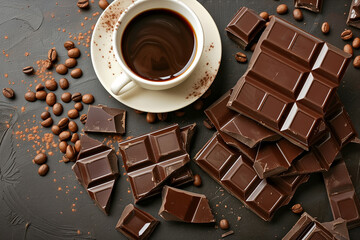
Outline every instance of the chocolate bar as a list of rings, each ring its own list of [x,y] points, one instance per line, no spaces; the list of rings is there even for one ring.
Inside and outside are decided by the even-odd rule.
[[[80,139],[81,147],[76,163],[72,167],[73,170],[78,180],[83,186],[99,208],[106,214],[108,214],[110,206],[110,198],[116,180],[119,175],[118,160],[114,150],[104,145],[100,142],[85,135],[82,135]]]
[[[126,112],[127,111],[115,108],[110,108],[102,105],[96,106],[90,105],[88,109],[87,120],[84,129],[85,132],[95,132],[108,133],[125,134],[125,126]]]
[[[339,218],[335,220],[330,222],[323,222],[322,224],[330,233],[334,235],[334,237],[338,240],[350,240],[348,229],[345,220],[341,218]]]
[[[252,10],[245,7],[241,7],[231,21],[227,26],[225,30],[227,31],[229,37],[234,41],[239,44],[239,46],[246,50],[250,44],[254,41],[261,32],[265,26],[266,21]]]
[[[159,211],[159,216],[168,221],[178,221],[192,223],[208,223],[215,222],[215,220],[210,207],[207,199],[205,195],[182,190],[167,186],[164,186],[162,194],[162,204]]]
[[[351,181],[350,176],[345,164],[344,160],[340,160],[332,166],[328,172],[324,172],[323,175],[324,181],[326,188],[331,208],[334,219],[341,218],[347,221],[348,228],[352,228],[360,226],[360,203],[355,191],[354,187]]]
[[[294,0],[294,4],[296,8],[301,8],[309,10],[315,12],[320,12],[322,8],[323,0]]]
[[[360,28],[360,1],[356,0],[353,0],[351,5],[348,17],[346,23],[351,26],[358,28]]]
[[[137,208],[134,205],[130,204],[125,207],[117,224],[116,225],[115,229],[120,232],[129,239],[134,240],[143,240],[148,239],[156,227],[160,222],[148,213]]]
[[[233,110],[251,118],[284,137],[296,145],[306,150],[320,139],[327,132],[323,117],[340,82],[350,61],[351,56],[339,49],[321,40],[275,16],[270,20],[269,25],[261,36],[251,59],[247,72],[240,79],[234,88],[227,106]]]
[[[194,161],[216,181],[230,193],[241,201],[248,208],[264,220],[269,221],[277,210],[288,203],[291,199],[298,186],[307,181],[309,177],[308,175],[303,175],[288,177],[282,177],[270,178],[261,180],[253,168],[253,162],[238,150],[229,146],[222,140],[220,135],[217,132],[196,155]]]
[[[177,174],[185,168],[190,159],[188,154],[185,150],[179,127],[178,125],[174,125],[119,143],[119,147],[125,169],[127,172],[135,201],[136,202],[157,194],[161,191],[162,187]]]

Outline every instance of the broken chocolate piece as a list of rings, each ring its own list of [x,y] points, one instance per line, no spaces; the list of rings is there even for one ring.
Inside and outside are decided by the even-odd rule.
[[[323,222],[322,225],[330,232],[334,235],[337,240],[350,240],[349,234],[346,222],[344,219],[340,218],[330,222]]]
[[[294,4],[296,8],[301,8],[309,10],[313,12],[320,12],[322,8],[323,0],[294,0]]]
[[[196,123],[194,123],[189,125],[188,125],[184,127],[180,128],[182,138],[184,145],[184,147],[188,153],[190,151],[191,141],[195,133],[196,127]]]
[[[360,28],[360,1],[356,0],[352,0],[352,1],[348,17],[346,23],[351,26],[358,28]]]

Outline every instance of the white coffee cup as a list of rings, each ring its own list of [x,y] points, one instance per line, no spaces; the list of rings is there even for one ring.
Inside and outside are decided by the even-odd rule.
[[[116,77],[111,86],[111,90],[116,96],[126,92],[128,90],[132,87],[123,88],[128,85],[132,84],[136,84],[143,88],[153,90],[165,90],[176,86],[187,79],[196,67],[202,55],[204,44],[204,35],[202,26],[199,19],[196,15],[186,4],[179,0],[137,0],[126,9],[121,15],[118,21],[118,27],[114,30],[113,37],[113,46],[115,55],[118,62],[123,70],[121,74]],[[121,44],[123,32],[130,21],[139,14],[152,9],[169,9],[181,15],[190,23],[194,30],[196,37],[196,51],[192,62],[188,68],[180,75],[172,79],[165,81],[151,81],[141,77],[134,73],[127,65],[123,57],[121,49]]]

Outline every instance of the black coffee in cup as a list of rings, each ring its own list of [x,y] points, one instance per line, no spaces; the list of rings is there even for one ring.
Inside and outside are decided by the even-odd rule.
[[[124,60],[130,69],[137,75],[145,79],[153,81],[165,81],[173,79],[185,72],[191,64],[195,56],[196,50],[196,35],[190,23],[181,15],[173,11],[166,9],[153,9],[141,13],[132,19],[126,27],[123,34],[121,42],[121,49]]]

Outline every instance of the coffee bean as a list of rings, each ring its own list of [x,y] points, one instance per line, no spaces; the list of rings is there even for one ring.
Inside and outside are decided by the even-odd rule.
[[[69,58],[76,58],[80,57],[81,54],[79,49],[77,48],[73,48],[69,50],[68,49],[68,54]]]
[[[343,49],[343,51],[352,55],[353,55],[353,49],[351,45],[350,44],[346,44]]]
[[[62,129],[63,129],[67,128],[69,121],[69,119],[67,118],[62,118],[58,123],[57,125]]]
[[[105,10],[109,5],[109,3],[105,0],[99,0],[98,5],[99,3],[99,7],[103,10]]]
[[[360,38],[358,37],[354,38],[354,39],[352,44],[353,48],[358,49],[360,46]]]
[[[76,66],[77,64],[77,60],[74,58],[69,58],[65,60],[65,66],[69,68],[72,68]]]
[[[90,104],[94,102],[94,98],[93,95],[89,94],[86,94],[82,96],[82,102],[86,104]]]
[[[193,104],[193,108],[197,111],[200,111],[203,107],[204,106],[204,102],[202,100],[198,100]]]
[[[75,157],[75,150],[73,146],[72,145],[68,145],[66,149],[66,156],[70,161],[74,159]]]
[[[70,158],[69,160],[65,154],[62,158],[62,159],[64,163],[68,163],[70,160]]]
[[[269,19],[269,14],[266,12],[262,12],[258,15],[261,17],[266,21]]]
[[[70,139],[71,135],[72,134],[68,131],[64,131],[60,133],[59,136],[59,140],[62,141],[66,141]]]
[[[52,131],[55,135],[59,135],[61,132],[61,130],[59,126],[57,125],[53,125],[51,129]]]
[[[59,150],[63,153],[67,152],[66,151],[66,149],[68,145],[66,141],[61,141],[59,144]]]
[[[288,8],[286,4],[282,4],[278,5],[278,6],[276,10],[278,14],[282,15],[287,13],[288,12]]]
[[[213,123],[208,119],[207,118],[203,121],[203,125],[208,129],[213,129],[214,127]]]
[[[52,68],[52,63],[49,59],[45,59],[47,60],[44,60],[43,65],[46,69],[48,69]]]
[[[54,80],[46,80],[45,82],[45,86],[48,90],[53,91],[55,91],[56,90],[58,86],[56,81]]]
[[[82,94],[77,92],[75,93],[73,93],[71,97],[71,99],[75,102],[80,102],[82,99]]]
[[[79,115],[78,111],[76,109],[72,109],[68,111],[68,117],[72,119],[74,119],[78,117]]]
[[[360,68],[360,55],[358,56],[357,56],[354,58],[353,65],[355,68]]]
[[[24,71],[22,72],[29,75],[32,74],[34,72],[34,68],[31,66],[26,66],[28,67],[24,67],[22,71]]]
[[[71,101],[71,97],[72,95],[68,92],[66,92],[61,95],[61,100],[66,103],[70,102]]]
[[[229,228],[229,223],[227,219],[224,219],[220,220],[220,221],[219,225],[221,229],[225,230]]]
[[[156,121],[157,117],[155,113],[147,113],[146,120],[148,123],[154,123]]]
[[[346,30],[341,33],[341,38],[346,41],[347,40],[349,40],[353,38],[353,34],[351,30],[349,29]]]
[[[68,129],[72,132],[73,132],[73,133],[78,131],[78,127],[75,121],[70,121],[68,125]]]
[[[168,116],[168,113],[157,113],[157,118],[161,121],[166,121]]]
[[[73,133],[73,134],[70,141],[75,144],[79,139],[79,137],[78,133]]]
[[[36,94],[34,92],[30,91],[29,91],[27,92],[26,92],[24,96],[27,101],[32,102],[36,101]]]
[[[48,51],[48,58],[51,62],[55,62],[57,59],[57,52],[55,48],[56,47],[52,48]]]
[[[61,89],[64,89],[62,90],[68,89],[69,85],[69,83],[67,79],[65,78],[61,78],[59,81],[59,85]]]
[[[42,153],[37,154],[35,157],[34,156],[33,162],[39,165],[43,164],[47,161],[47,157],[46,154]]]
[[[82,70],[79,68],[75,68],[75,69],[71,71],[70,75],[74,78],[76,79],[81,77],[83,74]]]
[[[176,111],[175,114],[175,116],[179,117],[183,117],[185,114],[185,112],[183,111]]]
[[[294,9],[293,12],[293,16],[296,21],[302,21],[303,19],[303,15],[301,10],[299,9]]]
[[[38,173],[40,176],[44,176],[48,173],[49,169],[49,166],[46,164],[42,164],[38,169]]]
[[[53,106],[53,112],[56,116],[60,116],[63,112],[63,107],[61,103],[55,103]]]
[[[301,204],[296,204],[294,205],[293,205],[291,209],[293,213],[299,214],[303,212],[303,208],[302,208]]]
[[[66,41],[64,44],[65,49],[69,50],[75,47],[75,46],[74,42],[70,41]]]
[[[46,128],[47,128],[53,125],[53,119],[50,117],[46,119],[41,122],[41,125]]]
[[[44,111],[46,112],[43,112],[40,116],[42,120],[44,120],[50,117],[50,113],[48,111]]]
[[[80,152],[81,148],[81,141],[79,140],[78,139],[75,143],[75,148],[76,152]]]
[[[193,181],[194,186],[198,187],[202,185],[202,181],[201,178],[199,174],[195,174],[194,177],[194,183]]]
[[[83,104],[81,102],[77,102],[76,104],[75,102],[74,108],[79,111],[81,111],[83,108]]]
[[[89,7],[89,0],[78,0],[77,5],[80,9],[85,9]]]
[[[330,29],[330,26],[328,22],[325,22],[322,24],[321,31],[325,34],[329,33]]]
[[[239,63],[243,63],[247,62],[247,57],[244,53],[240,52],[239,52],[235,54],[235,57],[236,61],[241,62]]]
[[[41,100],[45,100],[47,95],[47,92],[43,90],[39,90],[41,91],[38,91],[35,93],[36,99]]]
[[[36,91],[40,91],[45,89],[45,87],[40,83],[36,85],[35,90]]]
[[[9,88],[3,88],[3,91],[2,92],[5,97],[10,99],[14,98],[15,94],[13,89]]]
[[[51,92],[47,94],[46,98],[46,102],[49,106],[53,106],[56,102],[56,95],[52,92]]]
[[[56,71],[57,73],[63,75],[67,74],[68,70],[68,68],[63,64],[59,64],[58,66],[57,64]]]
[[[82,114],[80,117],[80,119],[81,123],[86,124],[87,118],[87,114]]]

